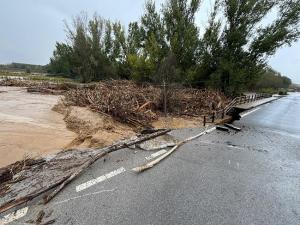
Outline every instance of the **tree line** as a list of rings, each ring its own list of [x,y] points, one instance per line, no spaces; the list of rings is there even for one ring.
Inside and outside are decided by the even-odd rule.
[[[213,9],[208,19],[208,24],[201,36],[200,29],[195,22],[195,17],[201,6],[201,0],[167,0],[158,10],[154,1],[148,0],[145,4],[144,12],[140,19],[129,24],[127,29],[119,22],[114,22],[104,19],[96,14],[90,19],[86,13],[82,13],[74,18],[71,25],[66,23],[67,42],[63,43],[57,42],[48,67],[48,72],[66,75],[73,78],[77,78],[84,82],[98,81],[105,79],[131,79],[141,82],[151,82],[155,83],[168,82],[174,82],[197,87],[211,87],[219,89],[230,95],[235,95],[246,89],[256,88],[261,80],[268,72],[267,59],[274,54],[281,46],[290,45],[300,37],[299,23],[300,19],[300,0],[215,0]],[[270,21],[270,15],[274,15],[276,11],[276,17]]]

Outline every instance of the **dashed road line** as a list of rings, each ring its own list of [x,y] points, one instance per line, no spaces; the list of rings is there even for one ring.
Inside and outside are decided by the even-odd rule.
[[[261,107],[257,108],[251,111],[245,113],[241,115],[242,118],[251,114],[260,109],[260,108]]]
[[[125,168],[122,167],[118,169],[106,174],[99,177],[95,179],[93,179],[77,186],[76,187],[76,192],[79,192],[84,190],[94,185],[104,181],[113,177],[122,173],[126,171]]]
[[[150,155],[150,156],[146,157],[145,156],[146,160],[151,160],[157,157],[166,153],[168,151],[166,150],[163,150],[159,151]]]
[[[0,225],[4,225],[10,223],[23,217],[27,214],[28,210],[28,207],[25,207],[7,215],[3,216],[3,218],[0,217]]]

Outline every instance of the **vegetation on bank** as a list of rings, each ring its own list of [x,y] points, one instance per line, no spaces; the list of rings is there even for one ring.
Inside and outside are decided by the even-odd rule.
[[[17,72],[15,71],[26,73],[45,73],[47,70],[47,66],[38,65],[30,64],[20,63],[12,62],[14,63],[0,65],[0,71],[6,71]]]
[[[72,78],[77,78],[84,82],[97,81],[107,79],[130,79],[142,82],[162,83],[164,81],[168,83],[175,82],[195,87],[211,87],[221,90],[230,95],[236,95],[246,90],[270,88],[270,86],[265,87],[270,77],[280,81],[284,86],[288,79],[270,71],[267,66],[267,58],[273,55],[282,46],[290,45],[299,38],[300,2],[296,0],[284,0],[280,1],[268,0],[216,0],[214,7],[208,20],[208,26],[204,29],[204,34],[200,36],[200,29],[195,22],[195,16],[201,7],[200,0],[167,0],[158,11],[154,1],[148,0],[145,5],[145,10],[139,21],[131,22],[127,29],[118,22],[113,22],[104,19],[96,14],[90,19],[84,12],[76,17],[71,25],[66,24],[68,42],[64,43],[56,43],[55,50],[48,66],[48,72],[67,75]],[[266,18],[275,11],[277,15],[273,21],[266,23]]]

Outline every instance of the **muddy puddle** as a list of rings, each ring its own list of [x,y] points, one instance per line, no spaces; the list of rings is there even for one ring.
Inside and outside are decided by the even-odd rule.
[[[27,93],[26,89],[15,87],[0,87],[0,167],[8,165],[18,160],[22,160],[26,157],[34,157],[54,153],[59,151],[69,144],[76,136],[76,134],[66,128],[63,115],[51,110],[53,106],[57,103],[60,98],[59,96],[33,94]]]

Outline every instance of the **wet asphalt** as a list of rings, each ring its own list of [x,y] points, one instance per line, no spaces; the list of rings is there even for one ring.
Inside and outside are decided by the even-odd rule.
[[[167,159],[155,167],[141,174],[131,172],[132,168],[146,161],[145,158],[154,152],[126,149],[114,153],[104,159],[97,162],[85,173],[69,185],[51,202],[46,207],[36,204],[37,200],[30,203],[27,215],[21,219],[10,224],[24,224],[24,222],[35,218],[40,209],[44,209],[49,216],[46,220],[55,219],[55,224],[70,225],[161,225],[266,225],[300,225],[300,94],[292,94],[287,97],[262,106],[256,111],[235,122],[234,125],[243,128],[241,132],[230,131],[230,132],[215,131],[185,145]],[[121,167],[126,168],[125,172],[95,185],[80,192],[76,192],[76,186]],[[186,129],[172,132],[180,140],[198,133],[202,129]]]

